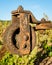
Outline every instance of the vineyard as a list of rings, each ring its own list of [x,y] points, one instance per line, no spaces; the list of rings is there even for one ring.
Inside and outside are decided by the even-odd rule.
[[[49,58],[51,60],[52,59],[52,30],[44,30],[42,34],[42,31],[36,31],[36,36],[38,37],[36,38],[36,45],[35,48],[33,50],[29,55],[22,56],[22,57],[18,55],[16,55],[14,54],[14,55],[10,54],[9,52],[6,52],[2,59],[0,60],[0,65],[45,65],[46,64],[46,62],[43,62],[46,61],[46,59],[47,59],[47,61],[48,61]],[[7,27],[8,27],[11,23],[10,21],[0,21],[0,50],[2,48],[2,45],[3,45],[3,40],[2,41],[4,33]],[[52,61],[49,62],[50,64]],[[47,62],[47,65],[48,65],[48,62]],[[40,63],[42,62],[43,64]],[[45,58],[47,58],[45,59]],[[44,61],[43,60],[44,59]],[[50,58],[51,58],[51,59]]]

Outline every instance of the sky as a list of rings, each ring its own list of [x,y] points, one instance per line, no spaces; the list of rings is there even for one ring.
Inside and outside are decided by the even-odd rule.
[[[12,11],[17,9],[19,5],[22,5],[25,10],[29,10],[33,13],[37,20],[42,20],[40,19],[44,17],[44,13],[48,16],[49,20],[52,20],[52,0],[0,0],[0,20],[11,20],[11,11]]]

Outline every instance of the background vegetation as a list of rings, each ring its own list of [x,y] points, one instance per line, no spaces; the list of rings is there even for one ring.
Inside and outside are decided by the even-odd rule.
[[[52,56],[52,30],[44,30],[44,32],[42,34],[41,31],[36,31],[36,37],[37,35],[36,41],[37,45],[36,46],[33,50],[29,55],[22,56],[22,57],[18,55],[13,55],[8,52],[5,53],[5,57],[4,55],[1,61],[0,59],[0,65],[35,65],[33,64],[37,65],[35,64],[36,60],[39,61],[36,59],[40,59],[40,58],[44,59],[45,57]],[[11,23],[10,21],[4,21],[0,20],[0,49],[2,46],[2,42],[3,42],[2,38],[4,33],[6,29]]]

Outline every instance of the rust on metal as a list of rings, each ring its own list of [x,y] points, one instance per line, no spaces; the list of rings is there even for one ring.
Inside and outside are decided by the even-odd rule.
[[[4,34],[4,36],[3,40],[5,45],[7,46],[8,50],[9,51],[13,54],[18,54],[22,56],[23,55],[28,54],[33,50],[36,45],[36,32],[35,34],[36,30],[43,30],[48,29],[52,29],[52,23],[50,21],[46,21],[43,17],[43,19],[40,20],[42,21],[38,21],[33,15],[30,11],[28,11],[24,10],[22,6],[19,6],[17,10],[13,11],[12,12],[12,23],[6,30]],[[29,23],[34,24],[36,24],[36,26],[32,27],[29,25]]]
[[[46,29],[52,29],[52,22],[48,21],[46,21],[43,17],[38,25],[36,25],[36,29],[41,29],[39,30],[43,29],[41,30]]]
[[[22,6],[19,6],[17,10],[13,11],[12,12],[12,23],[7,29],[4,36],[5,37],[4,41],[6,42],[4,42],[8,48],[11,53],[22,55],[28,54],[32,51],[36,44],[36,36],[34,28],[33,29],[30,25],[29,27],[29,23],[33,23],[35,21],[36,22],[37,21],[34,17],[32,13],[29,11],[24,10]]]

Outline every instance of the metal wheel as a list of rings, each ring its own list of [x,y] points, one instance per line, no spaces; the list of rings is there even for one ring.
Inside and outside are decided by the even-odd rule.
[[[9,52],[10,50],[10,53],[15,54],[23,55],[28,54],[32,51],[35,46],[35,39],[36,35],[34,29],[29,26],[29,32],[23,33],[25,32],[20,31],[20,23],[16,22],[15,22],[11,24],[7,29],[4,34],[4,39],[3,37],[4,41],[4,43],[7,47]],[[21,34],[21,32],[22,32],[22,33]]]

